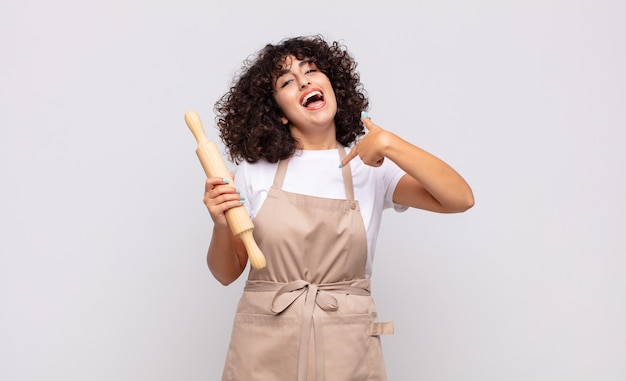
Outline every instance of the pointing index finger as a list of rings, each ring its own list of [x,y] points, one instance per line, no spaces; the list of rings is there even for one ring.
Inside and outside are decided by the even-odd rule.
[[[341,161],[339,165],[339,168],[341,168],[348,164],[350,161],[358,155],[356,145]]]

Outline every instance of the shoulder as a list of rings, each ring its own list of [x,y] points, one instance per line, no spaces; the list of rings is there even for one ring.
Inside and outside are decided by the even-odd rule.
[[[260,186],[265,187],[268,182],[271,183],[277,169],[278,163],[271,163],[265,160],[260,160],[254,163],[243,162],[238,165],[235,171],[235,182],[238,187],[243,186],[253,188]]]
[[[271,172],[275,172],[278,165],[278,163],[271,163],[265,160],[260,160],[254,163],[247,162],[245,161],[236,166],[236,173],[254,174],[259,173]]]

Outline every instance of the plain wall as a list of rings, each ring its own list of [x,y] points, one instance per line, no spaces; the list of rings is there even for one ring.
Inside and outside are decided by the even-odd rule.
[[[219,380],[236,305],[243,286],[243,278],[226,288],[211,277],[204,260],[213,224],[202,202],[204,175],[195,153],[196,143],[182,119],[186,110],[198,110],[210,138],[217,140],[212,105],[228,88],[243,59],[266,44],[295,35],[320,33],[332,40],[343,40],[357,59],[362,80],[370,96],[372,121],[446,160],[466,178],[475,192],[476,206],[465,214],[441,215],[415,210],[400,214],[385,211],[372,280],[381,320],[395,321],[396,335],[382,337],[390,380],[530,380],[626,380],[626,152],[626,3],[622,1],[489,1],[469,0],[377,1],[150,1],[8,0],[0,5],[0,375],[2,381]]]

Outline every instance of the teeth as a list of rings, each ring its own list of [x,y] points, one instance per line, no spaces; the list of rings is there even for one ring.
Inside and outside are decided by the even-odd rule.
[[[317,91],[312,91],[312,92],[308,94],[303,98],[302,103],[301,101],[302,106],[306,106],[306,105],[308,101],[311,97],[319,95],[320,96],[322,95],[321,92]]]

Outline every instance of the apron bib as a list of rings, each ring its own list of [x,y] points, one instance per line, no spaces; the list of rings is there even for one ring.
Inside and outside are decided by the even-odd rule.
[[[262,207],[254,221],[255,240],[267,259],[267,266],[262,269],[251,269],[244,291],[238,305],[222,381],[385,381],[386,377],[379,335],[393,332],[393,324],[377,322],[376,308],[370,293],[370,280],[365,278],[367,251],[366,233],[358,203],[354,198],[351,170],[349,164],[342,169],[347,199],[330,199],[287,192],[281,189],[289,160],[284,160],[279,163],[274,182]],[[345,149],[338,144],[339,158],[345,157]]]

